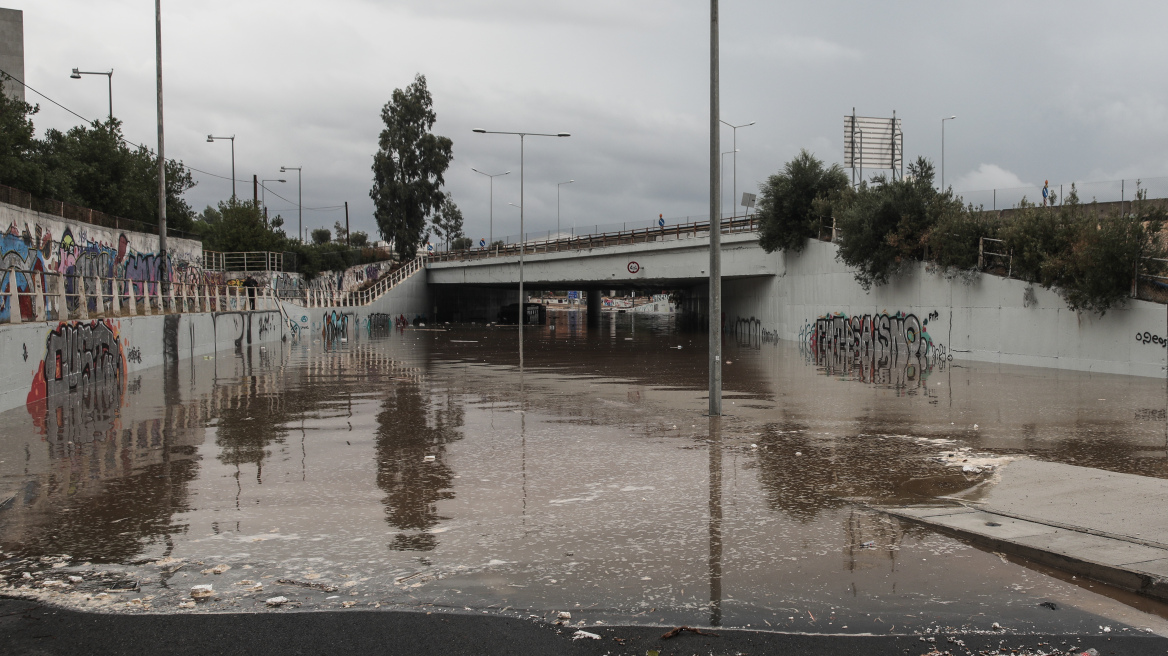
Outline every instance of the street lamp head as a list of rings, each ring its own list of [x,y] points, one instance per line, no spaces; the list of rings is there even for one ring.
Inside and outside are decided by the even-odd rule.
[[[280,170],[280,172],[286,172],[286,168],[285,167],[281,167]]]
[[[751,122],[747,124],[744,126],[742,127],[752,126],[756,123],[755,121],[751,121]]]
[[[955,119],[958,117],[955,115],[948,117],[951,119]]]
[[[75,79],[81,79],[81,76],[78,68],[73,68],[71,73],[70,78]]]
[[[472,129],[473,132],[478,133],[486,133],[486,131],[485,129],[477,128],[476,129]]]
[[[555,135],[558,137],[568,137],[572,136],[568,133],[562,132]]]
[[[285,183],[287,181],[284,179],[278,179],[277,181],[281,183]]]
[[[207,142],[212,142],[214,141],[214,137],[213,136],[209,134],[207,137]]]

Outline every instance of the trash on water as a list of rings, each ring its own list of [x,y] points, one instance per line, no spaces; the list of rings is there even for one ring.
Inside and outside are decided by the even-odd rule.
[[[983,471],[981,467],[972,465],[965,464],[962,468],[963,473],[973,473],[975,474],[980,473]]]
[[[1079,656],[1099,656],[1099,652],[1093,648],[1089,648],[1082,652],[1081,652]]]
[[[557,613],[557,619],[564,620],[571,620],[571,613],[566,611]]]
[[[582,630],[577,630],[572,637],[573,640],[586,639],[593,639],[598,640],[600,639],[600,635]]]
[[[423,462],[434,462],[435,460],[435,456],[433,455],[426,455],[428,456],[424,456]]]
[[[83,581],[83,577],[79,576],[72,575],[68,577],[69,581],[73,583],[79,583]]]
[[[990,627],[994,630],[1000,630],[1003,628],[1002,627],[999,623],[995,622]]]
[[[192,598],[197,599],[209,597],[214,594],[213,587],[211,584],[200,584],[192,587],[190,594]]]
[[[874,541],[864,541],[860,546],[865,549],[870,548],[875,548],[876,546],[876,542]]]
[[[796,451],[795,454],[795,456],[801,456],[803,455],[802,452]]]
[[[273,597],[269,598],[264,602],[269,606],[280,606],[289,602],[290,600],[286,597],[280,596]]]
[[[207,574],[211,574],[220,575],[232,568],[228,565],[224,564],[220,564],[213,567],[207,569],[201,570],[201,573],[205,575]]]

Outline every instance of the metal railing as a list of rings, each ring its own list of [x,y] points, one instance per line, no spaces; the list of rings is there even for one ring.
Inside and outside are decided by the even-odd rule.
[[[252,252],[218,252],[204,250],[203,255],[203,269],[210,271],[238,271],[242,272],[259,271],[284,272],[285,253],[281,252],[256,251]]]
[[[566,237],[536,241],[527,241],[524,245],[524,252],[528,254],[567,251],[628,244],[633,244],[709,236],[709,221],[645,228]],[[518,255],[521,244],[515,243],[490,247],[437,253],[426,258],[435,262],[469,260]],[[736,218],[726,218],[721,220],[721,233],[726,234],[757,231],[761,221],[756,216]]]
[[[991,252],[986,250],[986,242],[998,243],[1003,245],[1006,243],[1002,240],[984,237],[979,237],[978,265],[978,270],[985,270],[988,258],[1001,258],[1005,260],[1007,264],[1007,278],[1012,277],[1012,253],[1001,253]]]
[[[123,218],[56,200],[43,199],[24,191],[0,184],[0,202],[43,213],[116,230],[126,230],[154,234],[158,233],[157,223],[144,222]],[[167,235],[178,238],[201,240],[199,235],[186,232],[167,226]]]
[[[336,290],[302,289],[286,289],[276,292],[279,299],[297,303],[307,308],[336,307],[351,307],[368,305],[394,287],[424,268],[423,258],[416,258],[387,275],[380,278],[372,285],[362,290],[347,292]]]
[[[56,321],[178,313],[259,310],[276,310],[279,306],[273,290],[264,288],[246,288],[214,283],[171,282],[163,285],[156,281],[10,269],[2,271],[0,279],[0,323],[18,324],[27,321]]]

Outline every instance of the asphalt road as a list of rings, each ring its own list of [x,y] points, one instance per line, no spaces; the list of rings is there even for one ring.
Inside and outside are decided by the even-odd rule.
[[[254,614],[118,615],[75,612],[24,600],[0,599],[0,652],[7,654],[218,654],[292,655],[305,654],[499,655],[503,654],[626,655],[644,656],[657,649],[659,656],[701,654],[790,654],[860,656],[942,653],[975,654],[1028,654],[1079,653],[1091,647],[1104,655],[1168,654],[1168,639],[1148,636],[1119,636],[1107,638],[995,635],[935,636],[935,642],[925,642],[918,636],[834,636],[773,633],[715,629],[716,637],[685,632],[664,641],[662,627],[585,627],[601,639],[571,639],[577,629],[506,617],[442,612],[429,613],[398,611],[282,612]],[[965,642],[964,648],[950,638]]]

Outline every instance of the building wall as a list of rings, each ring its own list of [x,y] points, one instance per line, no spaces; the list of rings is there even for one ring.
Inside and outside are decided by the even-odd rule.
[[[0,8],[0,69],[6,72],[20,82],[4,80],[4,91],[9,97],[25,101],[25,90],[22,83],[25,79],[24,66],[24,45],[23,12],[19,10]]]

